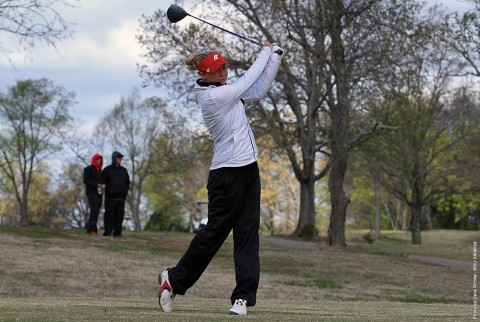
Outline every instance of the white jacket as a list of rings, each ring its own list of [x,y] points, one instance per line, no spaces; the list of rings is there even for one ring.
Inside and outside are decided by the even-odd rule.
[[[271,48],[263,47],[258,57],[245,74],[232,84],[226,84],[222,86],[202,83],[201,80],[197,81],[195,88],[197,100],[205,123],[214,140],[214,154],[210,170],[224,167],[239,167],[247,165],[257,160],[258,152],[254,136],[246,116],[243,102],[255,101],[264,97],[270,89],[279,68],[281,58],[276,54],[272,54]]]

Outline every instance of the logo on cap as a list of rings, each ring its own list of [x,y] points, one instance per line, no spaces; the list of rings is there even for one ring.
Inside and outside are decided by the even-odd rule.
[[[224,59],[220,52],[213,52],[208,55],[198,64],[197,69],[201,72],[213,73],[220,69],[224,64],[228,64],[229,62]]]

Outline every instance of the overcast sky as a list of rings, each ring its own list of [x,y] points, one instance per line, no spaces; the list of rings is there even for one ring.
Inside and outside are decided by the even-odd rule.
[[[71,114],[86,134],[91,134],[91,130],[98,120],[108,112],[121,98],[130,94],[134,87],[141,89],[142,80],[138,73],[136,65],[144,52],[134,37],[139,33],[139,20],[143,14],[149,16],[159,9],[166,10],[172,2],[167,0],[81,0],[76,8],[63,7],[59,10],[63,18],[72,24],[73,38],[59,41],[56,49],[42,44],[28,49],[28,53],[18,52],[9,55],[15,68],[10,64],[5,56],[0,55],[0,91],[5,92],[7,87],[15,84],[17,80],[34,79],[45,77],[53,81],[55,85],[62,85],[66,90],[75,92],[77,104],[72,107]],[[157,90],[150,88],[141,92],[145,97]]]
[[[123,97],[129,95],[134,87],[140,88],[143,97],[158,93],[158,89],[151,88],[141,89],[142,79],[138,74],[136,64],[140,62],[143,51],[134,37],[139,33],[139,20],[143,14],[149,16],[159,9],[166,10],[175,0],[81,0],[77,8],[61,7],[60,14],[68,21],[75,24],[71,27],[74,32],[73,38],[59,41],[56,49],[39,44],[34,48],[28,49],[27,60],[25,53],[15,53],[9,56],[15,67],[14,69],[4,56],[0,54],[0,91],[5,92],[8,86],[13,86],[17,80],[45,77],[69,91],[76,92],[76,103],[71,110],[72,115],[85,134],[91,134],[92,127]],[[463,0],[429,0],[429,2],[443,3],[453,9],[464,8],[467,3]],[[0,37],[0,41],[6,40]]]

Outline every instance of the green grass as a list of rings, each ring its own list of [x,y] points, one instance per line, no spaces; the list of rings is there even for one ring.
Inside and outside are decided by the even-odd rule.
[[[70,234],[65,230],[57,230],[45,229],[34,227],[25,227],[19,228],[4,226],[0,226],[0,233],[8,233],[13,234],[24,237],[40,239],[63,238],[68,238]],[[76,232],[79,230],[75,230]]]
[[[125,232],[125,237],[121,239],[88,236],[81,230],[54,231],[45,229],[0,227],[0,322],[15,321],[228,321],[236,318],[227,316],[230,293],[234,285],[233,240],[228,238],[204,275],[188,293],[175,299],[175,310],[171,315],[160,312],[155,298],[158,287],[156,279],[160,269],[174,265],[183,254],[193,235],[185,233],[155,232]],[[458,268],[436,266],[408,260],[410,254],[449,258],[471,261],[473,240],[480,241],[478,232],[450,231],[430,231],[423,233],[423,245],[411,245],[408,232],[383,232],[384,237],[372,244],[349,243],[344,248],[327,247],[324,242],[280,245],[262,238],[260,251],[261,265],[261,279],[258,305],[243,319],[257,321],[452,321],[472,320],[472,271]],[[350,237],[364,232],[348,231]]]
[[[389,256],[419,255],[466,261],[471,261],[473,242],[480,240],[480,232],[476,231],[437,230],[427,231],[422,232],[422,245],[412,245],[410,232],[402,231],[388,231],[382,232],[382,238],[376,241],[372,244],[350,244],[347,248],[348,252],[366,253]],[[351,231],[348,235],[361,235],[366,231]]]
[[[284,301],[266,300],[249,310],[249,314],[245,317],[237,317],[227,315],[229,304],[227,300],[194,298],[180,300],[172,313],[166,314],[160,311],[154,299],[77,298],[24,299],[20,301],[13,298],[1,298],[0,303],[0,321],[44,322],[73,321],[83,322],[100,321],[168,321],[235,321],[239,320],[258,321],[388,321],[466,321],[471,320],[471,307],[467,305],[431,304],[352,301],[348,302],[334,301]]]

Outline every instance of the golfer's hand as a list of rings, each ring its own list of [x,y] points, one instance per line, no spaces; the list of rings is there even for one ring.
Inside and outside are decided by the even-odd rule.
[[[273,44],[269,42],[265,42],[263,46],[271,48],[273,47]]]
[[[273,43],[272,52],[273,52],[280,56],[283,56],[285,52],[285,50],[277,45],[278,44]]]

